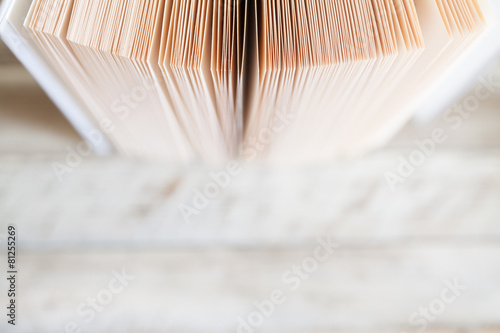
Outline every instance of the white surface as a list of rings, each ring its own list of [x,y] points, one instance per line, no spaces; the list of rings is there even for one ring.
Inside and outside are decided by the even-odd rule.
[[[235,250],[204,248],[199,250],[155,251],[120,250],[100,252],[94,251],[37,252],[21,253],[20,258],[21,266],[19,285],[21,291],[19,315],[21,319],[16,330],[5,331],[5,320],[0,321],[1,332],[51,333],[63,331],[67,322],[76,321],[85,332],[101,333],[122,332],[189,332],[194,333],[237,332],[237,317],[246,317],[255,310],[253,303],[267,300],[275,288],[284,291],[288,301],[276,307],[276,312],[263,323],[258,332],[345,332],[355,331],[378,332],[417,332],[416,327],[408,323],[409,316],[421,307],[427,307],[433,299],[439,298],[447,280],[457,279],[468,288],[432,322],[426,333],[438,328],[471,332],[481,327],[500,327],[499,305],[500,293],[500,245],[491,243],[475,244],[433,242],[389,247],[339,248],[328,261],[322,263],[296,291],[290,290],[290,284],[282,282],[282,275],[294,265],[299,265],[312,254],[314,247],[270,250]],[[123,270],[136,278],[88,324],[75,312],[79,305],[105,288],[113,277],[112,270]],[[5,283],[2,278],[0,286],[4,291]]]
[[[428,161],[423,169],[392,193],[384,178],[384,173],[391,169],[401,151],[388,152],[371,157],[358,164],[341,164],[300,170],[284,169],[267,170],[253,167],[248,168],[204,210],[188,224],[184,221],[178,208],[180,204],[191,204],[195,189],[201,189],[209,180],[210,170],[201,168],[184,173],[182,169],[160,164],[125,162],[119,159],[89,160],[77,169],[60,184],[50,165],[57,157],[0,157],[0,181],[3,185],[0,194],[0,212],[4,218],[20,226],[24,247],[35,248],[133,245],[138,246],[176,246],[220,244],[242,246],[310,244],[319,233],[332,232],[340,239],[363,243],[401,242],[410,239],[488,239],[500,236],[500,149],[491,149],[480,152],[463,152],[443,151]]]

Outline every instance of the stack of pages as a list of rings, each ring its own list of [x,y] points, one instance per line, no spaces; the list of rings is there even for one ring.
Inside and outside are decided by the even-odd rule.
[[[41,78],[42,84],[85,136],[90,127],[104,134],[117,149],[127,156],[165,159],[188,162],[198,160],[215,163],[235,158],[283,163],[308,163],[361,154],[385,143],[405,124],[425,97],[431,93],[439,79],[496,23],[486,0],[131,0],[8,0],[1,18],[23,19],[23,27],[13,26],[34,56],[42,59],[37,66],[31,64],[32,72],[43,64],[53,79]],[[78,122],[86,123],[84,130]]]

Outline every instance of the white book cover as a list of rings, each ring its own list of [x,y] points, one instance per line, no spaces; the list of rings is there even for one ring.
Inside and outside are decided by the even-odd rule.
[[[477,83],[479,78],[486,69],[491,66],[500,59],[500,26],[498,18],[500,18],[500,1],[495,0],[489,2],[492,13],[496,18],[496,24],[481,38],[476,43],[468,52],[464,54],[458,62],[453,66],[432,91],[432,93],[423,100],[419,108],[415,118],[417,122],[426,122],[441,114]]]
[[[63,82],[45,60],[38,52],[32,41],[28,31],[24,28],[23,24],[31,4],[32,0],[5,0],[1,3],[0,12],[0,36],[3,41],[31,74],[54,103],[61,111],[83,138],[91,143],[96,153],[104,155],[111,153],[113,149],[107,138],[102,133],[89,116],[84,107],[72,93],[67,88]]]

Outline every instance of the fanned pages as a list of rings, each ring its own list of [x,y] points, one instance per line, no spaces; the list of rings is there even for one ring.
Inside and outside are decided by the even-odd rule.
[[[129,156],[160,158],[186,162],[197,160],[219,163],[236,157],[249,161],[258,159],[276,163],[290,162],[295,163],[313,162],[360,154],[384,144],[412,115],[421,101],[432,92],[443,76],[495,22],[487,0],[135,0],[33,0],[25,24],[34,41],[55,72],[121,152]]]
[[[249,156],[258,153],[276,162],[291,161],[302,162],[324,160],[361,153],[386,141],[408,120],[415,105],[447,69],[485,29],[489,22],[483,17],[488,5],[484,2],[461,0],[340,0],[336,1],[292,0],[259,0],[256,7],[257,49],[253,49],[252,68],[259,69],[252,88],[243,152]]]

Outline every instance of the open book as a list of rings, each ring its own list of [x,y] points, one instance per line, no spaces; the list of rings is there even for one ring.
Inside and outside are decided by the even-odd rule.
[[[478,40],[491,34],[496,21],[488,0],[127,0],[5,0],[0,13],[0,30],[2,37],[86,139],[100,152],[106,153],[113,146],[127,156],[192,161],[219,162],[234,158],[283,162],[314,162],[363,153],[388,141],[438,87],[443,76],[473,50]]]

